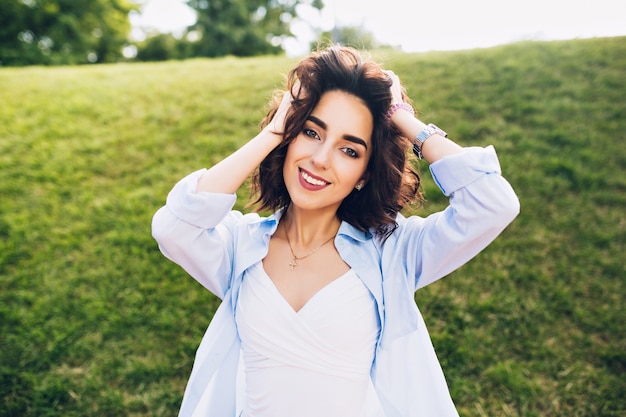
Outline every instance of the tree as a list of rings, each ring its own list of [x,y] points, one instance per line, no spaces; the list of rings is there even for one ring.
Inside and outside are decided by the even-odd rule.
[[[0,0],[0,65],[28,65],[35,64],[48,65],[114,62],[122,57],[122,49],[130,29],[129,12],[138,8],[126,0]]]
[[[281,43],[285,36],[290,36],[289,24],[296,15],[296,6],[303,2],[299,0],[189,0],[188,5],[197,11],[197,22],[188,30],[197,32],[201,37],[200,41],[194,43],[194,55],[211,57],[227,55],[248,56],[272,53],[278,53],[282,51]],[[315,0],[316,4],[321,8],[321,1]]]
[[[323,46],[332,42],[361,49],[369,50],[382,47],[372,33],[361,27],[349,26],[340,26],[334,28],[330,31],[321,33],[318,38],[317,41],[310,45],[312,50],[317,49],[318,46]]]
[[[176,46],[177,40],[170,33],[162,34],[155,35],[148,38],[138,46],[136,59],[142,61],[164,61],[170,59],[175,58],[176,54]]]

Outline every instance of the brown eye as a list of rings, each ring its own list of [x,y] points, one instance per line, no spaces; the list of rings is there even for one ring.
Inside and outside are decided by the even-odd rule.
[[[320,138],[318,134],[315,130],[309,128],[305,128],[303,131],[303,132],[305,135],[314,139],[319,140]]]
[[[359,156],[360,156],[358,152],[351,148],[343,148],[342,150],[345,154],[351,158],[355,158],[353,159],[359,158]]]

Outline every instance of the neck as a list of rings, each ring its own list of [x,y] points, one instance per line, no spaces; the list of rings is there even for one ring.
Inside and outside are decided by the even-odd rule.
[[[334,212],[329,214],[321,213],[304,212],[295,208],[291,205],[284,214],[280,224],[283,225],[283,232],[289,235],[290,242],[294,247],[306,249],[316,245],[324,241],[337,234],[339,227],[341,223]]]

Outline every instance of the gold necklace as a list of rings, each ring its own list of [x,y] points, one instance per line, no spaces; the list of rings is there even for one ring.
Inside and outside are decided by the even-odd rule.
[[[335,235],[332,236],[318,247],[314,250],[308,254],[304,256],[299,256],[301,257],[296,256],[292,248],[289,237],[287,231],[286,234],[286,238],[293,258],[289,263],[290,270],[293,271],[294,269],[297,265],[297,260],[305,259],[306,258],[313,255],[325,245],[334,239]]]

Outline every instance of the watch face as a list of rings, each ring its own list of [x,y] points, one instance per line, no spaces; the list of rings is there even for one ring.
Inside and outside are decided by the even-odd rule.
[[[429,124],[428,126],[434,129],[433,135],[435,133],[437,133],[444,137],[447,137],[447,133],[441,129],[437,126],[433,124]]]

